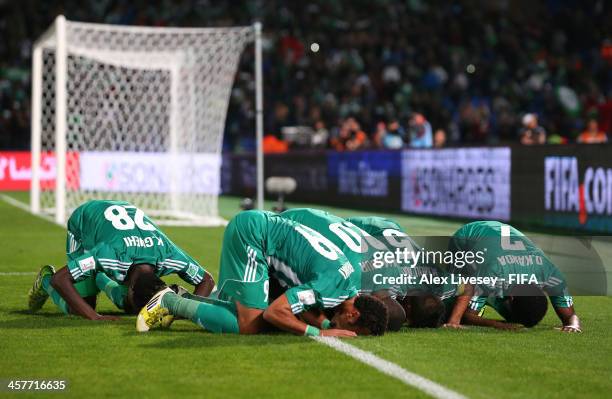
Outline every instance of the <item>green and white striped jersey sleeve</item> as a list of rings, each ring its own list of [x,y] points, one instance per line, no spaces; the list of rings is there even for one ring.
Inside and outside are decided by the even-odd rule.
[[[568,308],[572,306],[573,306],[573,297],[570,295],[564,295],[562,296],[551,296],[549,297],[554,308]]]
[[[203,280],[206,273],[204,269],[194,260],[177,254],[171,258],[167,258],[157,263],[158,272],[157,270],[158,275],[163,276],[175,273],[178,274],[181,279],[194,286],[200,284]]]
[[[68,229],[66,241],[66,253],[69,259],[80,256],[84,253],[80,240]]]
[[[480,314],[483,310],[487,302],[487,296],[479,295],[481,296],[473,296],[470,301],[469,304],[469,309],[473,311],[477,312]]]
[[[349,278],[335,277],[335,275],[326,273],[316,279],[304,284],[291,288],[285,292],[291,309],[295,315],[313,308],[323,309],[328,308],[333,308],[339,305],[343,302],[357,295],[358,291]],[[345,264],[350,266],[349,261]]]
[[[121,259],[113,249],[105,244],[100,244],[89,251],[69,259],[67,266],[75,282],[83,280],[97,272],[103,272],[111,278],[119,282],[123,282],[127,275],[129,269],[133,262],[128,259]]]
[[[298,314],[314,308],[322,309],[329,308],[333,308],[339,305],[344,301],[357,294],[353,294],[322,296],[321,292],[317,292],[310,284],[294,287],[286,291],[285,295],[286,295],[293,314]]]
[[[78,282],[87,278],[93,275],[96,271],[97,263],[95,257],[90,253],[85,253],[78,256],[70,257],[67,263],[67,267],[74,281]]]
[[[573,306],[573,297],[570,295],[565,278],[559,269],[550,262],[546,261],[544,267],[546,267],[548,272],[547,279],[541,284],[544,291],[548,294],[554,308],[568,308]]]
[[[81,230],[82,212],[82,208],[77,208],[72,214],[69,219],[67,223],[66,253],[69,259],[74,257],[78,257],[84,253],[83,245],[81,241],[82,239]]]

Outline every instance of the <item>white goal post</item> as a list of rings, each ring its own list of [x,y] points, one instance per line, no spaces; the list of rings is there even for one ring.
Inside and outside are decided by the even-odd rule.
[[[241,55],[248,44],[254,42],[257,163],[257,207],[263,208],[263,118],[261,25],[217,28],[175,28],[124,26],[75,22],[58,15],[53,25],[33,45],[31,143],[32,171],[30,207],[33,213],[50,216],[61,225],[76,207],[89,199],[113,199],[130,201],[164,224],[187,225],[220,225],[226,222],[218,215],[218,197],[220,193],[221,153],[223,133],[232,87]]]

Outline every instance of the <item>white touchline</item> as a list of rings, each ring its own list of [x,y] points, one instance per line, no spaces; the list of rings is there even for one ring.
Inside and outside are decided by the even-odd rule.
[[[30,212],[30,208],[29,205],[23,202],[4,194],[0,194],[0,198],[5,202],[11,205],[27,212]],[[55,222],[50,216],[42,214],[34,214],[30,213],[33,215],[50,222],[56,224]]]
[[[443,399],[467,399],[465,396],[412,372],[408,371],[397,365],[389,361],[383,359],[371,353],[358,348],[333,337],[312,337],[313,339],[372,367],[381,372],[397,379],[428,394],[434,398]]]
[[[5,194],[0,194],[0,196],[3,200],[9,204],[26,211],[30,210],[29,206],[25,203],[15,199]]]
[[[38,273],[34,272],[0,272],[0,276],[22,276],[31,275],[35,275]]]

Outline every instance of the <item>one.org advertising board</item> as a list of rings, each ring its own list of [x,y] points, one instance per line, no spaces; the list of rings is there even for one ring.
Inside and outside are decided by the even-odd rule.
[[[509,220],[511,211],[511,148],[460,148],[458,149],[428,150],[407,150],[402,153],[402,210],[407,212],[479,219]]]
[[[81,176],[81,189],[86,190],[93,190],[115,192],[142,192],[165,193],[175,189],[179,192],[185,192],[218,195],[220,191],[220,173],[221,157],[216,154],[197,153],[172,155],[167,153],[117,152],[82,152],[80,156]]]

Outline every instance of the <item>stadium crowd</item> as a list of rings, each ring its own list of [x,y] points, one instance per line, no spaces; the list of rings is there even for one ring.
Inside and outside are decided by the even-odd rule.
[[[27,148],[29,144],[30,58],[32,43],[60,13],[73,20],[119,24],[166,26],[222,26],[248,24],[259,18],[264,24],[265,129],[269,148],[287,149],[285,128],[298,127],[310,138],[301,145],[346,150],[367,148],[438,147],[446,145],[513,143],[533,144],[577,142],[602,143],[612,131],[612,5],[604,0],[584,2],[578,0],[514,1],[466,1],[454,2],[411,0],[402,1],[354,0],[348,8],[342,0],[297,2],[265,1],[215,2],[211,0],[169,0],[158,2],[118,0],[1,1],[0,40],[0,148]],[[252,149],[254,118],[252,52],[245,52],[232,94],[226,126],[224,150],[233,151]]]

